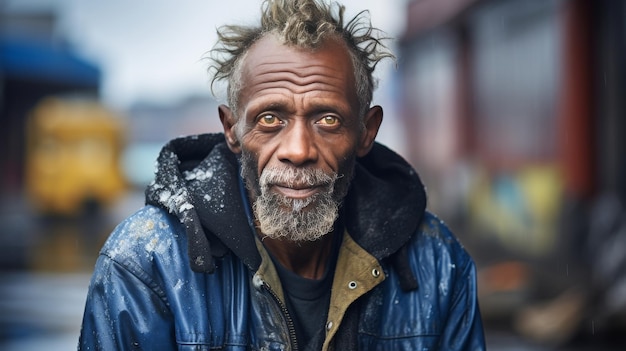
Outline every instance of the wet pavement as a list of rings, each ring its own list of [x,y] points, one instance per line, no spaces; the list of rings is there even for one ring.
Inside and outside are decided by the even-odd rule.
[[[32,350],[69,350],[76,349],[86,294],[89,282],[89,273],[40,273],[21,272],[0,274],[0,349],[5,351]]]
[[[91,273],[100,247],[109,233],[119,221],[142,205],[142,194],[137,192],[128,195],[113,208],[105,212],[74,218],[47,218],[34,214],[25,199],[20,196],[0,199],[0,351],[58,350],[76,350],[84,306]]]

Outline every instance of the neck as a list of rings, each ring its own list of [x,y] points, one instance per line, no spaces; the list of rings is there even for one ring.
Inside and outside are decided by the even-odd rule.
[[[266,237],[261,239],[265,247],[280,264],[287,269],[305,278],[312,279],[321,279],[324,274],[329,256],[332,250],[333,234],[332,232],[315,241],[311,242],[295,242],[282,239],[274,239]]]

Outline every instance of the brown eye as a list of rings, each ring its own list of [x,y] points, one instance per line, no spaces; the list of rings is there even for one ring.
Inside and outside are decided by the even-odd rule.
[[[259,120],[259,123],[263,125],[275,125],[279,123],[281,121],[275,115],[267,114],[263,115],[262,115]]]
[[[329,126],[336,125],[338,122],[338,118],[334,116],[330,115],[326,115],[320,119],[318,123]]]

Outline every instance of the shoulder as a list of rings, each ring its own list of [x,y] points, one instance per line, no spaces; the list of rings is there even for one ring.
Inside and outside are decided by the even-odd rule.
[[[186,236],[183,227],[176,217],[169,214],[163,209],[149,205],[142,208],[119,224],[113,231],[102,248],[100,254],[119,264],[130,268],[147,270],[156,263],[160,265],[180,265],[180,261],[186,261]]]
[[[411,240],[416,244],[421,245],[433,245],[442,251],[446,251],[452,254],[457,254],[463,256],[468,255],[463,245],[442,219],[441,219],[431,212],[426,211],[416,233]]]
[[[435,274],[439,276],[455,275],[454,272],[459,273],[474,269],[474,262],[459,240],[445,223],[435,215],[429,212],[425,212],[423,219],[416,232],[410,240],[408,253],[412,263],[423,271],[427,267]]]

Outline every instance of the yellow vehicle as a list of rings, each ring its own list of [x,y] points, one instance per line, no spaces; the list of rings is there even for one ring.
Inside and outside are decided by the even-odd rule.
[[[125,127],[119,117],[101,104],[94,100],[76,99],[48,98],[39,103],[34,109],[29,119],[26,132],[25,183],[27,195],[36,209],[43,214],[70,216],[81,214],[87,206],[108,206],[124,192],[126,184],[120,164],[120,159],[124,144]]]

